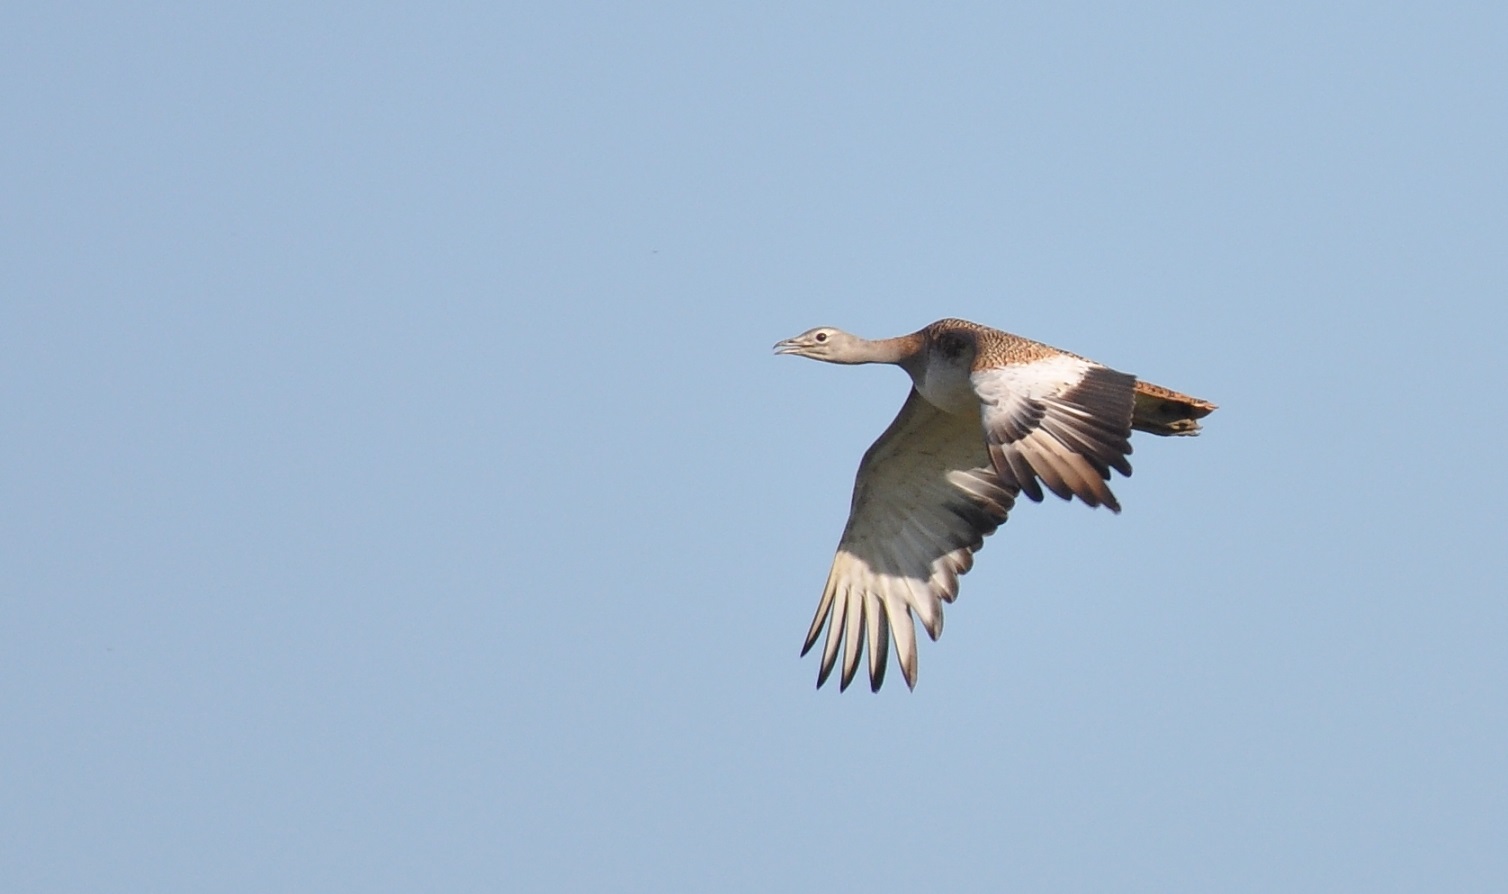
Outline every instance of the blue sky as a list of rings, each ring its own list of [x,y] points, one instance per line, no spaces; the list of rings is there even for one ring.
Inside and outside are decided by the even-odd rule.
[[[1508,275],[1508,16],[1498,4],[776,5],[13,5],[0,15],[0,502],[0,878],[6,891],[636,890],[1499,891],[1508,886],[1508,622],[1501,328]],[[854,467],[905,397],[903,373],[771,357],[772,342],[821,323],[885,337],[961,315],[1054,344],[1220,404],[1200,439],[1139,438],[1120,516],[1057,502],[1021,505],[979,555],[938,643],[923,642],[917,691],[813,690],[817,661],[796,656],[845,517]]]

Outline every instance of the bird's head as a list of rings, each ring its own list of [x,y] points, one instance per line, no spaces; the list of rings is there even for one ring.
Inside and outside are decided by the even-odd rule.
[[[774,345],[775,354],[790,354],[833,363],[858,363],[867,362],[869,358],[862,356],[862,349],[866,341],[834,327],[817,327],[791,338],[780,341]]]

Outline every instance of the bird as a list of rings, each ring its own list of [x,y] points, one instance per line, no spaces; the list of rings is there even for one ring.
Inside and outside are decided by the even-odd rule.
[[[1120,505],[1108,485],[1112,470],[1129,477],[1132,429],[1162,436],[1195,436],[1215,404],[1153,384],[1072,353],[981,324],[950,317],[895,339],[867,340],[833,327],[817,327],[774,344],[774,352],[839,364],[885,363],[903,368],[913,385],[896,418],[865,453],[856,474],[850,513],[801,654],[808,654],[826,628],[816,687],[827,682],[842,652],[840,692],[850,685],[866,651],[871,690],[878,693],[884,681],[891,641],[908,689],[916,688],[917,640],[913,618],[935,642],[943,628],[942,602],[952,602],[984,539],[1004,523],[1019,494],[1040,503],[1045,492],[1119,513]]]

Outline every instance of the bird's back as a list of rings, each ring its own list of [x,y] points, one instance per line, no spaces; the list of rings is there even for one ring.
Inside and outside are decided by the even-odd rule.
[[[1077,354],[1008,332],[962,319],[950,318],[935,322],[924,331],[933,344],[967,339],[975,348],[972,370],[977,371],[1031,363],[1059,357],[1089,361]],[[1213,403],[1138,379],[1135,385],[1132,428],[1158,435],[1195,435],[1201,429],[1198,421],[1218,407]]]

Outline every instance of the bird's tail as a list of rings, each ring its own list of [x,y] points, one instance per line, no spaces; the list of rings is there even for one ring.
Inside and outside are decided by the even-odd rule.
[[[1215,404],[1183,394],[1146,382],[1138,380],[1136,384],[1132,425],[1133,429],[1164,436],[1173,435],[1195,435],[1201,430],[1197,420],[1209,414],[1217,408]]]

